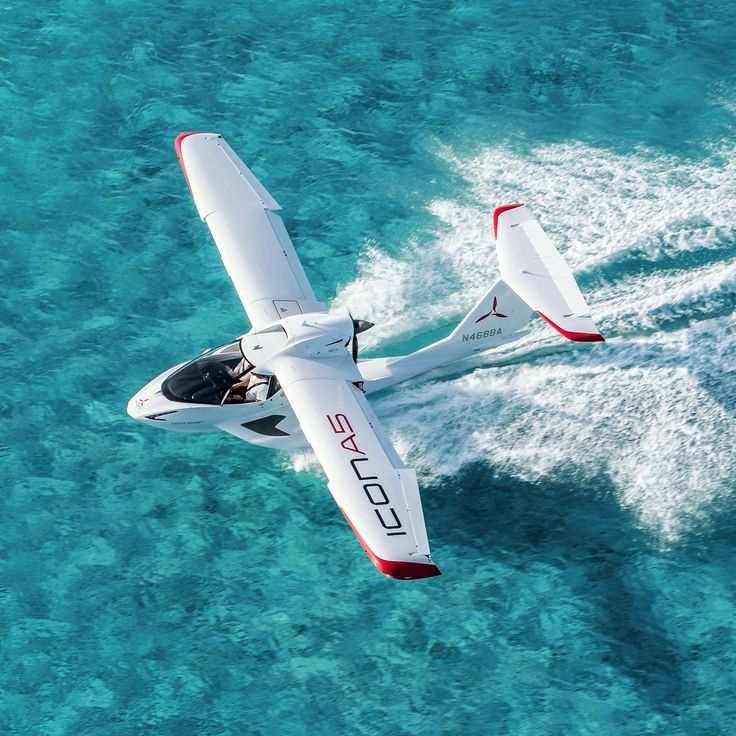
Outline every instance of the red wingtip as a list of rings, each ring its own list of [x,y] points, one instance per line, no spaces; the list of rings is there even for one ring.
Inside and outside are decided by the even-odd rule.
[[[522,202],[521,203],[513,204],[501,206],[496,208],[494,212],[493,219],[494,234],[494,238],[497,238],[497,231],[498,219],[501,214],[506,211],[523,206]]]
[[[177,154],[180,158],[181,154],[181,145],[183,140],[188,136],[198,134],[203,131],[191,131],[189,132],[183,132],[178,135],[177,136],[174,143]]]
[[[422,579],[441,575],[441,571],[432,563],[422,563],[406,561],[395,561],[385,560],[377,556],[367,545],[343,509],[341,510],[353,532],[369,558],[378,570],[387,577],[404,580],[415,579]]]
[[[183,140],[187,137],[202,132],[200,131],[193,131],[189,132],[181,132],[176,138],[174,143],[177,156],[191,193],[191,187],[183,160],[181,148]]]
[[[562,335],[571,341],[584,342],[601,342],[605,341],[604,337],[599,333],[584,333],[568,331],[558,325],[542,313],[538,311],[537,313],[541,318]]]
[[[422,579],[441,575],[441,571],[433,564],[398,561],[387,561],[376,557],[373,561],[378,570],[386,576],[392,578],[402,580],[411,580]]]

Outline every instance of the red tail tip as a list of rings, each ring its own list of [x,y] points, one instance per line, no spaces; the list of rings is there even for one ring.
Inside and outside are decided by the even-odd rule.
[[[587,333],[575,332],[566,330],[558,325],[542,313],[538,311],[537,314],[552,327],[563,336],[572,341],[583,342],[604,342],[605,338],[599,333]]]
[[[498,219],[501,214],[506,211],[523,206],[523,203],[516,203],[518,204],[513,204],[501,206],[496,208],[494,212],[493,219],[494,234],[494,238],[497,238],[497,231]]]

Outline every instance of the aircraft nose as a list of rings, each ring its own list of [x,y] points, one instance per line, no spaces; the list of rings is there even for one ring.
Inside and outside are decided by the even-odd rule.
[[[129,401],[126,408],[128,416],[139,421],[147,422],[150,415],[160,412],[177,409],[176,405],[172,405],[162,394],[162,389],[165,379],[184,364],[179,364],[162,373],[138,390]]]
[[[147,399],[141,396],[142,392],[138,392],[130,399],[127,405],[127,412],[130,417],[137,420],[141,419],[144,415],[144,407]]]
[[[156,411],[156,407],[151,406],[156,403],[155,399],[160,391],[160,382],[155,379],[141,388],[133,396],[129,401],[127,405],[127,412],[130,417],[137,420],[144,420],[147,416]]]

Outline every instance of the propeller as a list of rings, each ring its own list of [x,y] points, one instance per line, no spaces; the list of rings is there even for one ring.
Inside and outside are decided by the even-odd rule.
[[[355,319],[354,320],[350,314],[352,321],[353,327],[352,350],[352,357],[355,363],[357,363],[359,349],[357,335],[369,329],[374,326],[374,323],[365,320]]]

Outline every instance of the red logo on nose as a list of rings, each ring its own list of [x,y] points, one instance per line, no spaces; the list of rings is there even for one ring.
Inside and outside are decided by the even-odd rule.
[[[491,311],[487,313],[480,317],[476,320],[476,324],[490,316],[493,316],[501,318],[506,318],[508,315],[498,312],[497,309],[498,302],[497,297],[494,296],[492,304]]]

